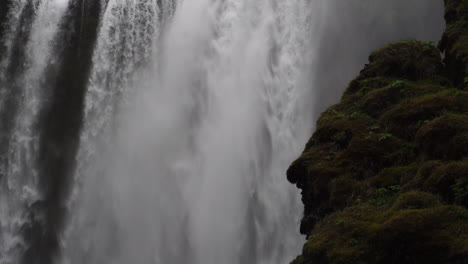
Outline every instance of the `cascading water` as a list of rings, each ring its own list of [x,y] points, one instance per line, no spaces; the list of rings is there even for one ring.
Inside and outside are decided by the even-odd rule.
[[[28,0],[23,0],[12,3],[9,12],[7,12],[6,17],[7,22],[5,24],[5,33],[2,40],[2,44],[4,47],[4,54],[0,62],[1,72],[1,77],[3,81],[7,76],[7,67],[9,66],[11,59],[13,55],[13,51],[15,43],[15,40],[19,34],[19,33],[25,25],[21,23],[21,19],[25,17],[24,13],[27,6]],[[8,90],[2,89],[3,94]],[[3,95],[2,98],[6,98]]]
[[[0,60],[0,144],[1,150],[0,199],[0,263],[50,264],[58,253],[56,263],[172,264],[187,263],[257,264],[288,263],[299,253],[303,240],[298,231],[302,208],[297,191],[287,183],[284,171],[301,150],[313,127],[314,115],[337,98],[348,81],[361,68],[369,51],[389,41],[414,36],[425,39],[438,39],[442,26],[442,3],[424,0],[373,1],[307,0],[286,1],[282,0],[100,0],[99,23],[97,5],[91,0],[10,0],[8,15],[4,19]],[[30,228],[31,215],[46,215],[42,221],[43,228]],[[436,13],[441,18],[433,23],[434,29],[425,30],[427,18]],[[100,31],[95,46],[91,28],[98,23]],[[74,151],[77,135],[81,135],[76,156]],[[79,95],[85,87],[84,109]],[[30,258],[23,259],[26,250],[30,251]],[[38,208],[46,212],[30,213]],[[370,17],[361,16],[372,10]],[[46,123],[51,120],[59,121],[51,125]]]
[[[112,215],[104,215],[110,219],[100,217],[110,209],[113,198],[106,195],[99,197],[101,192],[93,187],[101,186],[106,189],[110,175],[107,161],[109,153],[115,151],[114,129],[116,128],[119,114],[125,107],[130,96],[136,92],[132,90],[134,84],[136,71],[148,62],[152,48],[152,38],[157,35],[159,21],[158,16],[162,11],[155,1],[138,2],[134,1],[109,1],[103,16],[98,42],[93,60],[94,64],[86,100],[84,126],[81,138],[82,143],[78,153],[77,171],[75,176],[76,186],[83,186],[83,191],[92,189],[91,193],[83,195],[78,193],[72,195],[71,204],[74,204],[75,196],[79,195],[84,198],[77,207],[84,212],[74,219],[68,231],[75,240],[66,242],[70,251],[66,250],[67,258],[79,262],[85,260],[91,263],[102,263],[110,260],[105,248],[116,249],[112,244],[116,242],[113,235],[117,230],[110,230],[108,226],[114,222]],[[85,239],[81,239],[84,231],[87,235]],[[106,203],[101,204],[94,199]],[[109,221],[105,223],[98,220]],[[74,191],[80,191],[78,187]]]
[[[24,241],[21,235],[25,227],[30,220],[28,211],[34,203],[41,199],[41,193],[38,186],[38,173],[37,169],[38,149],[38,116],[44,101],[44,97],[50,90],[44,82],[44,73],[47,63],[53,63],[55,59],[50,48],[57,32],[60,21],[67,4],[62,0],[46,0],[38,3],[23,1],[16,3],[9,15],[10,21],[6,39],[7,52],[2,63],[2,73],[11,73],[8,69],[15,62],[14,45],[23,45],[23,60],[16,75],[12,76],[2,76],[2,98],[10,102],[3,101],[1,108],[3,116],[9,119],[6,123],[11,123],[11,128],[6,127],[4,122],[2,132],[12,131],[2,135],[7,144],[3,145],[2,168],[0,182],[0,230],[2,235],[0,239],[0,263],[4,264],[13,263],[18,263],[28,246],[28,241]],[[30,27],[26,43],[15,43],[14,36],[17,28]],[[33,8],[33,10],[25,13],[25,8]],[[24,18],[28,15],[33,15],[34,19]]]
[[[84,197],[76,201],[78,219],[74,219],[67,233],[65,258],[74,263],[87,262],[142,263],[267,263],[288,261],[298,249],[301,239],[295,231],[300,210],[297,193],[284,182],[284,169],[299,149],[295,136],[305,128],[298,125],[297,100],[306,89],[302,74],[308,62],[303,58],[307,37],[308,1],[287,4],[280,1],[226,1],[213,4],[209,1],[159,2],[153,1],[137,4],[131,1],[110,1],[104,14],[98,46],[95,56],[95,68],[87,98],[87,122],[82,138],[77,179],[83,183],[75,196]]]

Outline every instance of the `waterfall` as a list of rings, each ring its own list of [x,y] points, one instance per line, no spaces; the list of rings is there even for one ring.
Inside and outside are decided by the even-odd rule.
[[[2,99],[7,101],[2,102],[1,108],[3,121],[2,127],[3,137],[2,141],[8,143],[2,146],[2,166],[0,182],[0,230],[2,235],[0,239],[0,263],[18,263],[28,246],[28,242],[23,239],[22,234],[24,229],[30,224],[31,218],[30,212],[36,203],[41,200],[41,193],[38,186],[38,170],[37,166],[39,138],[38,133],[38,116],[44,101],[44,97],[49,91],[49,87],[44,82],[44,71],[48,63],[54,63],[55,58],[51,49],[62,16],[65,10],[66,4],[61,0],[45,0],[38,3],[20,1],[15,4],[9,15],[9,27],[5,41],[8,50],[1,63],[2,73],[12,74],[8,76],[2,76]],[[18,31],[28,32],[27,36],[21,38],[25,43],[17,42],[18,36],[14,37],[17,28],[23,28]],[[19,64],[15,76],[9,68],[15,67],[15,56],[22,56],[23,60]],[[22,45],[21,55],[14,51],[17,47],[13,45]],[[26,12],[27,8],[33,9]]]
[[[210,1],[159,2],[150,0],[142,3],[110,0],[103,16],[86,103],[85,126],[78,158],[77,185],[70,205],[77,210],[64,239],[67,249],[64,258],[72,263],[90,262],[139,263],[257,263],[288,262],[298,250],[301,240],[296,231],[300,210],[297,192],[285,183],[284,170],[300,148],[296,136],[302,132],[296,102],[306,90],[304,71],[308,62],[304,59],[308,17],[308,0],[290,4],[279,1],[223,1],[213,5]]]
[[[197,264],[288,263],[300,252],[304,239],[299,233],[302,206],[298,191],[286,181],[285,170],[299,154],[313,129],[316,115],[339,97],[349,81],[362,67],[370,51],[390,41],[412,37],[433,40],[438,38],[442,30],[442,2],[438,0],[377,0],[369,3],[358,0],[137,0],[10,0],[3,21],[0,44],[0,237],[0,264],[50,264],[52,258],[57,263],[169,264],[190,263]],[[34,221],[45,228],[34,228]]]

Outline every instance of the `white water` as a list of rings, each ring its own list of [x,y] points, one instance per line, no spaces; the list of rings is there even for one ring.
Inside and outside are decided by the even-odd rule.
[[[161,11],[154,0],[138,4],[133,1],[111,0],[104,15],[94,61],[94,71],[87,97],[86,120],[78,162],[77,186],[71,206],[76,211],[64,238],[64,261],[75,263],[286,263],[296,255],[303,241],[297,231],[301,209],[298,193],[285,179],[285,170],[302,146],[310,125],[302,120],[308,112],[301,111],[299,99],[307,93],[306,71],[308,66],[305,43],[310,36],[308,20],[310,7],[307,0],[291,2],[264,0],[260,1],[234,0],[215,2],[204,0],[172,2],[164,1]]]
[[[0,61],[0,81],[4,81],[6,77],[6,70],[9,63],[11,59],[15,35],[19,25],[20,16],[24,9],[26,5],[27,0],[20,0],[16,1],[13,1],[7,16],[6,22],[4,26],[5,28],[5,33],[2,40],[2,44],[5,48],[5,53]],[[4,108],[6,93],[9,91],[6,89],[0,89],[0,109]]]
[[[19,110],[15,118],[13,132],[10,138],[5,164],[9,164],[1,171],[4,176],[0,180],[0,238],[0,264],[18,263],[27,246],[27,242],[20,236],[22,228],[29,222],[28,213],[29,207],[35,202],[40,200],[40,194],[37,175],[37,165],[39,137],[37,127],[38,115],[44,101],[44,96],[49,88],[43,84],[44,73],[46,65],[55,59],[52,53],[53,40],[57,32],[60,20],[67,6],[63,4],[63,0],[45,0],[36,5],[35,16],[26,48],[25,69],[21,77],[15,80],[20,88]],[[18,14],[24,7],[26,1],[21,1],[10,11],[10,35],[18,25]],[[7,37],[6,41],[9,46],[7,51],[11,51],[12,39]],[[7,55],[4,63],[8,63],[9,58]]]

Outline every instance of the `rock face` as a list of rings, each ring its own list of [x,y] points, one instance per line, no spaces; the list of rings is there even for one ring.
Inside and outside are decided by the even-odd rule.
[[[315,133],[307,144],[303,153],[288,169],[287,178],[302,190],[302,200],[305,206],[300,232],[308,237],[302,253],[293,264],[382,263],[468,263],[468,40],[468,0],[445,0],[447,28],[438,48],[433,43],[410,40],[391,44],[371,54],[369,61],[358,77],[352,81],[344,94],[340,103],[329,108],[319,119]],[[441,51],[446,53],[442,61]]]

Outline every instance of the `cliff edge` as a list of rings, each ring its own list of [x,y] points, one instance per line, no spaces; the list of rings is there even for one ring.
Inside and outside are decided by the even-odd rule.
[[[431,42],[408,40],[391,44],[372,53],[367,64],[356,79],[350,83],[339,103],[329,108],[318,120],[316,130],[302,154],[289,168],[287,174],[288,180],[302,190],[302,198],[305,208],[300,231],[308,237],[302,253],[292,264],[397,263],[455,263],[468,264],[468,21],[468,0],[445,0],[447,28],[438,46]]]

